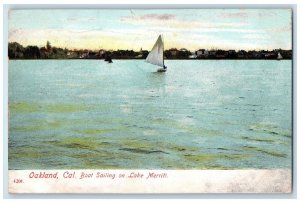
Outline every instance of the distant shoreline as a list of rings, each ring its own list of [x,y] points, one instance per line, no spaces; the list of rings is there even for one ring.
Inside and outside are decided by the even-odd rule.
[[[145,60],[149,53],[149,50],[143,50],[137,51],[125,49],[119,50],[103,50],[105,49],[95,50],[84,49],[76,50],[70,50],[66,48],[52,47],[50,42],[48,40],[45,47],[31,46],[31,45],[24,47],[20,44],[16,42],[10,42],[8,45],[8,55],[9,59],[47,59],[90,59],[99,60],[110,59],[114,60],[118,59],[123,60]],[[261,51],[253,50],[239,50],[203,49],[199,49],[195,51],[191,51],[184,48],[176,49],[178,48],[172,48],[164,51],[164,58],[167,60],[275,60],[279,59],[281,60],[292,59],[293,51],[291,50],[276,49],[272,50],[259,50]]]

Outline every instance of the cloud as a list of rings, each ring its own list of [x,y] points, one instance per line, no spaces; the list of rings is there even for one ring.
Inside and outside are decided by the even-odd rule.
[[[254,39],[259,40],[257,39],[263,40],[271,38],[271,37],[270,35],[262,34],[246,34],[242,36],[242,38],[251,40]]]
[[[222,13],[218,15],[218,17],[223,18],[246,18],[248,17],[248,13],[242,12],[237,12],[235,13]]]
[[[291,24],[288,24],[288,25],[280,27],[279,27],[268,29],[265,31],[272,33],[282,33],[287,32],[291,33],[292,28]]]
[[[97,19],[95,18],[67,18],[67,21],[94,21]]]
[[[276,13],[270,10],[268,10],[266,11],[265,9],[261,10],[252,10],[240,9],[238,10],[233,10],[233,12],[230,12],[226,11],[222,12],[218,15],[216,16],[219,18],[224,18],[237,19],[241,19],[257,17],[271,17],[275,15],[276,15]]]
[[[193,31],[197,29],[239,29],[245,27],[245,23],[237,22],[238,23],[228,22],[209,22],[202,20],[193,21],[189,20],[182,20],[174,18],[170,18],[169,17],[167,21],[162,22],[162,20],[158,18],[152,18],[152,21],[148,18],[138,18],[132,17],[131,19],[127,18],[122,18],[122,23],[132,24],[133,25],[137,25],[146,29],[155,29],[159,30],[170,29],[174,31],[186,30]]]
[[[204,29],[208,28],[217,29],[217,28],[224,29],[234,29],[241,28],[245,27],[246,23],[240,22],[214,22],[209,19],[197,18],[198,19],[190,18],[186,18],[180,19],[178,15],[165,13],[161,14],[154,14],[136,15],[131,10],[132,16],[125,16],[120,18],[121,23],[124,23],[137,26],[144,27],[144,29],[154,29],[161,30],[166,28],[171,29],[174,31],[182,29],[189,30],[191,31],[197,29]]]
[[[132,16],[126,16],[121,18],[121,21],[125,21],[130,20],[138,21],[153,20],[168,20],[175,19],[176,17],[176,15],[172,14],[147,14],[138,16],[138,15],[133,14]]]
[[[92,29],[86,30],[80,29],[82,30],[66,30],[71,33],[76,33],[74,34],[79,33],[87,33],[95,31],[99,31],[102,29]]]

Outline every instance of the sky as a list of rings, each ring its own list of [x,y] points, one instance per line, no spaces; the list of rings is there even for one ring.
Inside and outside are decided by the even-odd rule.
[[[29,45],[46,46],[46,42],[49,40],[52,46],[71,49],[85,49],[96,50],[103,49],[110,50],[125,49],[132,50],[151,50],[159,34],[163,34],[165,49],[176,48],[185,48],[192,51],[199,49],[216,49],[255,50],[292,49],[292,13],[291,9],[84,9],[31,9],[27,10],[9,10],[9,42],[17,42],[25,46]]]

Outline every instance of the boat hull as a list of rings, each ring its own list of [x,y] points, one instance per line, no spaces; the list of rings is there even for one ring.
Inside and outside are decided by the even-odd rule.
[[[166,72],[167,69],[161,68],[156,71],[158,72]]]

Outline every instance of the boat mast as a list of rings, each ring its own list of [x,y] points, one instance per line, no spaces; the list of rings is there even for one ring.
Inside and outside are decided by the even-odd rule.
[[[161,34],[162,39],[162,43],[163,49],[162,48],[163,52],[163,68],[164,66],[164,43],[163,34]]]

